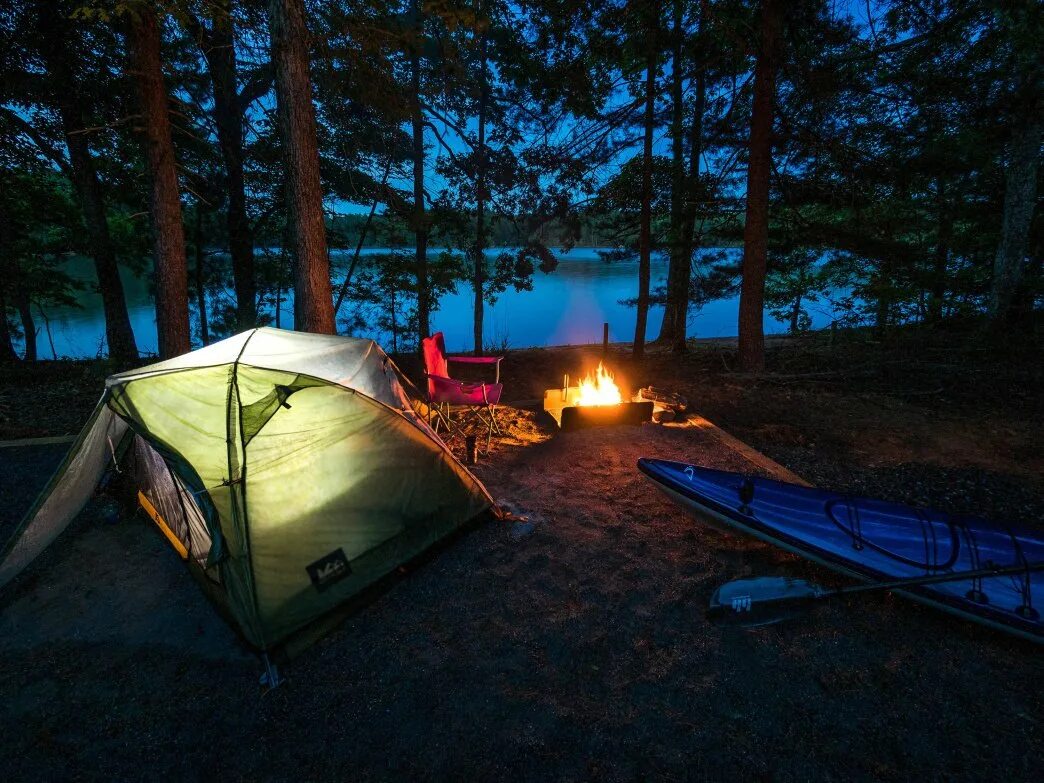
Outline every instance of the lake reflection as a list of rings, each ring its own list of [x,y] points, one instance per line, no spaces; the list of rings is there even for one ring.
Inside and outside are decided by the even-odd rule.
[[[608,321],[611,341],[630,341],[634,338],[635,308],[619,302],[637,296],[637,261],[605,263],[594,248],[577,248],[558,255],[560,262],[554,273],[534,273],[532,291],[504,291],[493,306],[486,305],[485,327],[486,341],[514,348],[601,342],[603,323]],[[37,319],[39,357],[52,357],[51,342],[58,357],[91,358],[104,351],[104,322],[99,295],[93,291],[93,265],[87,258],[70,259],[66,271],[89,287],[78,297],[79,307],[49,308],[46,313],[49,320],[50,340],[42,317]],[[433,329],[444,331],[448,349],[454,352],[472,348],[472,297],[469,285],[462,281],[455,292],[442,297],[432,317]],[[147,282],[121,267],[133,329],[140,351],[154,353],[157,347],[154,307]],[[736,335],[739,297],[713,301],[691,315],[688,330],[689,336],[716,337]],[[652,265],[652,288],[664,285],[667,272],[666,257],[656,253]],[[650,340],[658,336],[663,314],[663,307],[650,308],[647,334]],[[286,297],[280,309],[279,327],[292,328],[292,296]],[[334,253],[335,286],[341,281],[350,253]],[[827,306],[812,312],[813,328],[827,326],[832,318]],[[787,324],[765,315],[765,333],[785,333]],[[356,336],[372,337],[390,349],[390,335],[374,331],[361,331]],[[363,251],[365,256],[390,252],[372,247]],[[197,316],[193,311],[193,335],[198,342]],[[724,251],[739,260],[739,248]],[[491,258],[501,251],[490,249]]]

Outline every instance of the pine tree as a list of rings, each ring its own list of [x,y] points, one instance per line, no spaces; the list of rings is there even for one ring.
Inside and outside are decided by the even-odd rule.
[[[257,291],[252,228],[247,212],[243,139],[244,102],[239,91],[234,20],[231,0],[209,0],[205,7],[209,17],[209,26],[190,11],[181,15],[201,50],[208,67],[213,93],[213,117],[222,158],[224,162],[227,199],[226,224],[236,300],[238,329],[255,327],[257,320]]]
[[[335,329],[327,247],[314,106],[311,93],[309,39],[303,0],[269,0],[269,22],[273,63],[275,68],[280,123],[286,160],[287,205],[294,232],[295,270],[295,329],[333,335]]]
[[[150,206],[154,251],[154,279],[156,295],[156,319],[160,357],[167,358],[187,352],[191,349],[188,314],[187,269],[186,254],[176,159],[172,138],[168,103],[169,99],[162,68],[160,22],[154,9],[146,2],[135,7],[129,14],[129,40],[144,126],[145,145],[150,184]]]
[[[658,3],[650,2],[644,10],[644,20],[647,27],[645,49],[645,79],[642,165],[641,172],[641,206],[639,230],[639,261],[637,309],[633,356],[640,359],[644,354],[649,304],[650,272],[652,244],[652,208],[653,138],[656,126],[655,110],[657,90],[656,82],[658,69],[658,34],[659,20]]]
[[[772,161],[772,135],[774,111],[776,72],[778,65],[782,8],[777,0],[762,0],[759,24],[759,39],[754,76],[754,91],[750,127],[741,293],[739,316],[739,367],[746,372],[758,372],[764,368],[764,290],[767,265],[769,205],[769,183]]]

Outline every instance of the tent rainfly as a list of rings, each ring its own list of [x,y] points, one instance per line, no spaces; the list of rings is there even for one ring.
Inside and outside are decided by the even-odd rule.
[[[483,485],[455,459],[446,446],[413,409],[390,359],[374,341],[258,328],[175,358],[109,377],[102,398],[55,476],[0,554],[0,588],[21,571],[70,524],[118,456],[133,467],[142,506],[192,569],[225,618],[261,653],[298,647],[331,611],[462,525],[495,507]]]

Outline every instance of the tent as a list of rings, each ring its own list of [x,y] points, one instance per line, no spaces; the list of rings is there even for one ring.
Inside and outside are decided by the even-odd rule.
[[[454,530],[496,506],[480,482],[464,468],[414,410],[391,360],[374,341],[258,328],[166,361],[109,377],[101,399],[58,472],[0,554],[0,587],[7,583],[64,530],[89,499],[108,468],[117,464],[135,477],[140,503],[192,570],[225,617],[258,652],[285,649],[342,604]]]

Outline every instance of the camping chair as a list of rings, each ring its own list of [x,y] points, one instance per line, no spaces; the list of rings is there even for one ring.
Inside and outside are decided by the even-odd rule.
[[[487,430],[487,451],[493,434],[502,434],[496,418],[496,406],[499,402],[504,387],[499,381],[500,363],[504,357],[446,356],[443,332],[439,332],[421,341],[427,381],[429,425],[433,412],[435,416],[435,431],[442,421],[451,433],[454,429],[450,416],[450,405],[464,406],[470,416],[476,417]],[[493,384],[464,382],[450,377],[448,367],[451,363],[495,366],[495,380]]]

